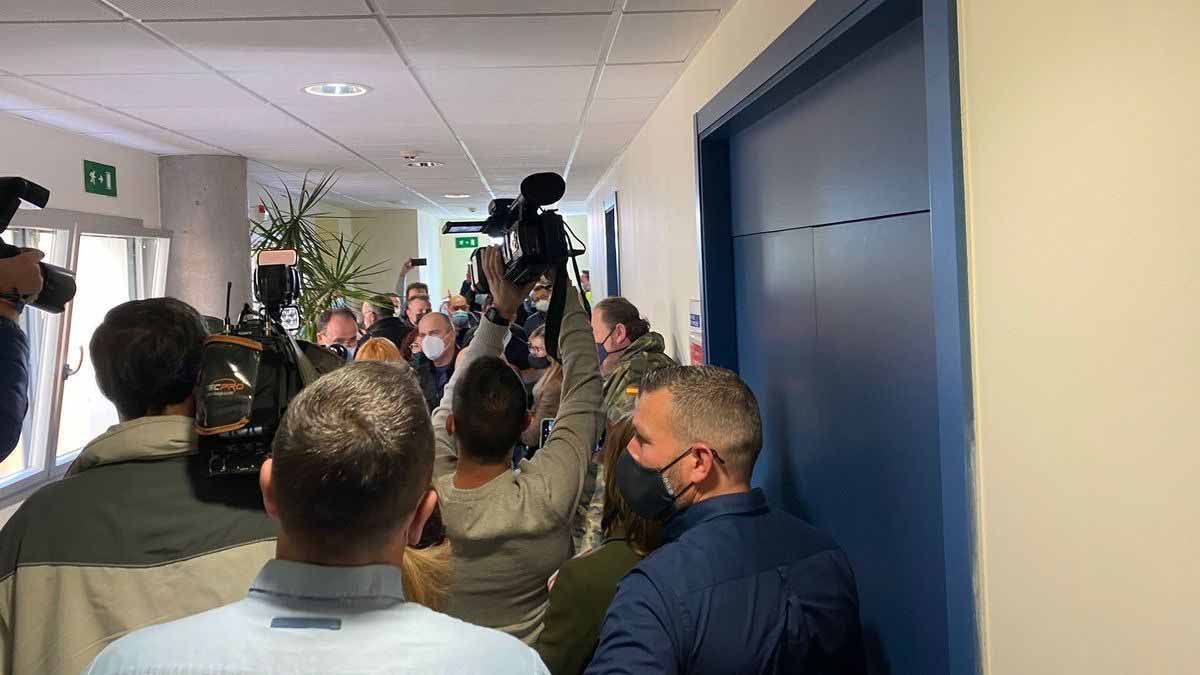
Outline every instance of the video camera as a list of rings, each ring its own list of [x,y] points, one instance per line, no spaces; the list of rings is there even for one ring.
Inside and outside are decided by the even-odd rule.
[[[565,179],[555,173],[548,172],[530,175],[521,182],[519,198],[493,199],[489,206],[489,218],[482,222],[446,222],[442,234],[480,233],[503,240],[500,247],[504,264],[504,278],[518,286],[523,286],[556,271],[550,309],[546,323],[546,346],[551,356],[557,358],[558,336],[565,300],[567,260],[573,262],[577,284],[580,277],[576,256],[583,254],[585,250],[572,248],[569,237],[573,236],[562,217],[556,211],[542,208],[561,201],[566,189]],[[473,292],[479,294],[491,294],[482,261],[483,247],[472,252],[468,272]]]
[[[65,305],[73,299],[77,290],[74,273],[67,269],[46,263],[40,263],[43,280],[42,290],[30,305],[39,309],[56,314],[64,311]],[[0,181],[0,233],[6,230],[22,200],[43,209],[48,204],[50,196],[49,190],[24,178],[14,177],[2,177]],[[24,252],[21,248],[0,241],[0,259],[14,257]],[[0,297],[18,302],[25,302],[26,298],[16,296],[11,292],[15,289],[0,289]]]
[[[345,361],[320,348],[295,340],[289,332],[299,326],[299,314],[294,304],[300,293],[300,278],[297,270],[298,256],[294,250],[272,250],[259,253],[253,293],[262,307],[257,311],[245,304],[236,325],[229,324],[228,289],[224,332],[207,337],[203,350],[196,419],[200,451],[208,455],[208,470],[210,476],[255,474],[270,455],[272,442],[290,402],[304,386],[312,383],[319,375],[344,365]]]

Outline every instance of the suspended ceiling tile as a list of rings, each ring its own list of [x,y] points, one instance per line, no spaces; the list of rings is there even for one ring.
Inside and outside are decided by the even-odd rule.
[[[429,134],[426,138],[432,143],[445,148],[453,139],[442,125],[439,131],[437,117],[424,110],[414,110],[401,106],[390,110],[383,109],[338,110],[321,107],[286,106],[288,111],[316,129],[348,145],[355,146],[376,143],[392,144],[406,142],[413,137],[411,130],[415,128],[427,129]]]
[[[596,99],[642,98],[659,98],[664,97],[678,79],[686,64],[681,63],[672,63],[632,65],[606,65],[596,95]]]
[[[363,0],[111,0],[119,7],[133,16],[144,20],[161,19],[190,19],[256,17],[331,16],[370,15],[369,10]]]
[[[83,134],[138,132],[157,131],[155,127],[135,119],[100,108],[61,110],[55,109],[15,111],[13,114],[56,127]]]
[[[66,109],[93,107],[92,105],[70,96],[63,95],[36,83],[13,77],[0,77],[0,110]]]
[[[660,99],[654,98],[627,98],[623,99],[607,99],[594,101],[587,118],[588,124],[642,124],[649,118],[658,105]]]
[[[173,107],[169,108],[151,107],[122,107],[117,109],[139,118],[164,127],[183,132],[240,129],[269,129],[289,121],[286,115],[265,103],[254,102],[248,105],[233,107]]]
[[[265,98],[281,106],[323,107],[332,110],[350,111],[370,108],[383,105],[390,106],[402,105],[411,108],[433,111],[410,73],[397,66],[398,59],[393,58],[380,64],[372,70],[356,69],[351,72],[324,72],[329,81],[347,80],[369,86],[373,89],[365,95],[353,97],[323,97],[307,94],[302,90],[306,85],[316,83],[313,72],[302,68],[277,69],[273,71],[228,73],[230,77]]]
[[[305,71],[312,82],[331,81],[330,76],[377,70],[387,65],[401,70],[402,63],[377,20],[367,19],[274,20],[164,23],[154,27],[170,39],[211,65],[223,71],[247,71],[270,72],[279,69],[296,69]]]
[[[194,73],[204,71],[202,67],[139,29],[126,23],[63,23],[59,24],[0,24],[0,63],[5,70],[18,74],[174,73]]]
[[[80,2],[80,0],[40,0],[33,2],[18,0],[0,0],[0,19],[7,21],[61,21],[120,20],[120,15],[104,6],[94,2]]]
[[[434,15],[453,15],[476,14],[484,15],[503,14],[536,14],[593,12],[607,13],[613,10],[614,0],[456,0],[452,5],[444,0],[381,0],[380,4],[384,12],[390,15],[411,16]]]
[[[694,10],[722,10],[727,5],[732,5],[731,0],[626,0],[625,12],[689,11]]]
[[[685,61],[692,51],[714,28],[719,18],[719,11],[705,12],[659,13],[625,15],[621,23],[608,62],[615,63],[676,62]]]
[[[535,101],[572,100],[586,100],[595,66],[584,66],[521,68],[446,68],[420,69],[418,74],[435,100],[439,102],[461,100],[469,101],[481,107],[492,101],[517,99]]]
[[[252,105],[258,101],[251,96],[213,73],[196,74],[156,74],[69,76],[49,76],[33,78],[39,82],[110,107],[234,107]]]
[[[549,101],[513,100],[494,100],[488,101],[455,99],[441,103],[441,108],[453,126],[484,124],[500,120],[517,122],[523,119],[536,118],[540,123],[555,125],[565,125],[578,124],[585,104],[585,99]],[[518,145],[527,141],[527,136],[524,135],[507,140]]]
[[[416,153],[419,158],[430,156],[460,156],[461,151],[457,143],[444,127],[432,128],[409,127],[391,139],[372,138],[358,143],[348,143],[358,152],[369,159],[377,160],[398,160],[406,157],[411,153]]]
[[[476,17],[390,20],[413,67],[501,67],[585,65],[597,63],[602,40],[609,19],[608,15],[549,15],[529,17]]]
[[[89,134],[94,138],[160,155],[211,154],[221,154],[219,150],[205,144],[198,143],[174,134],[158,131],[150,132],[130,132]]]

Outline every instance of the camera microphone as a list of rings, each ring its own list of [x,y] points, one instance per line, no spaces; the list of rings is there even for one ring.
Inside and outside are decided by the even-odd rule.
[[[534,207],[541,207],[557,203],[565,195],[566,185],[564,179],[556,173],[546,172],[529,175],[523,180],[520,186],[520,192],[524,203]]]

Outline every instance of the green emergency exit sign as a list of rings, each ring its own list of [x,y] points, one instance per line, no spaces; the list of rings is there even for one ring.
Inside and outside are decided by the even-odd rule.
[[[99,195],[117,197],[116,171],[115,167],[84,159],[83,166],[85,192]]]
[[[473,249],[478,247],[478,237],[455,237],[455,249]]]

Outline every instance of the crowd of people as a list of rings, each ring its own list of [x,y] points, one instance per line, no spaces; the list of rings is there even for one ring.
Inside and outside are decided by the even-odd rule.
[[[289,404],[259,476],[208,476],[195,429],[196,389],[207,328],[201,315],[171,297],[128,302],[109,311],[88,345],[100,390],[118,409],[119,423],[84,447],[64,480],[42,487],[24,502],[0,532],[0,674],[445,672],[510,673],[865,673],[857,591],[848,558],[829,536],[776,507],[749,480],[764,441],[756,396],[735,373],[711,366],[680,366],[667,354],[665,342],[628,299],[608,297],[587,313],[589,289],[566,285],[561,321],[549,327],[554,278],[518,287],[504,278],[501,257],[493,248],[482,257],[491,295],[452,294],[435,309],[424,283],[407,284],[402,294],[372,296],[358,310],[331,307],[318,320],[316,340],[351,361],[307,385]],[[18,308],[0,302],[0,331],[12,331]]]

